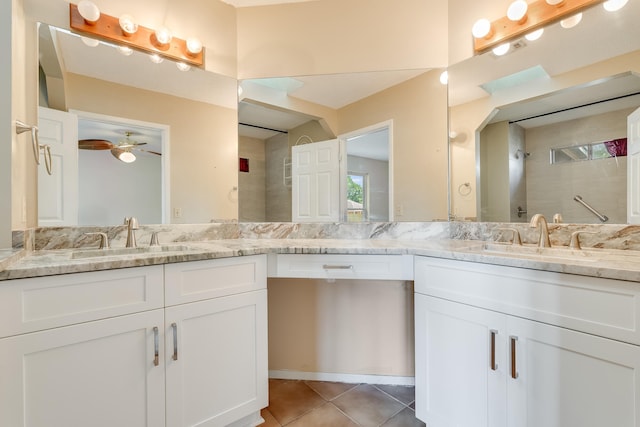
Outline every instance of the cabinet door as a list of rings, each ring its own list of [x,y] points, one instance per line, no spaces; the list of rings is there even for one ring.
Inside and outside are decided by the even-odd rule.
[[[91,322],[6,338],[0,340],[0,425],[16,427],[67,427],[74,426],[111,427],[115,426],[148,427],[164,426],[164,372],[162,364],[154,365],[156,339],[160,350],[163,344],[162,327],[164,321],[163,310],[154,310],[147,312]],[[154,326],[158,327],[156,335]]]
[[[640,427],[640,347],[566,329],[508,316],[508,335],[514,339],[516,380],[510,373],[507,381],[508,401],[508,422],[510,427],[565,427],[569,426],[592,427],[612,426],[621,427]]]
[[[416,415],[430,427],[473,426],[505,427],[506,417],[505,376],[507,372],[505,340],[506,324],[505,316],[494,312],[423,295],[415,294],[416,370]]]
[[[268,405],[267,326],[267,290],[262,290],[175,306],[166,309],[166,327],[167,425],[171,427],[184,426],[225,426]]]

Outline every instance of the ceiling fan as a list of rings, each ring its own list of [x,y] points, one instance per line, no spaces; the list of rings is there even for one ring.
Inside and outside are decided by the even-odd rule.
[[[161,156],[160,152],[139,148],[139,146],[146,145],[146,142],[138,142],[129,138],[135,133],[131,131],[125,131],[125,138],[116,144],[106,139],[83,139],[78,141],[78,149],[95,150],[110,150],[111,154],[118,159],[126,163],[130,163],[135,161],[136,157],[132,151],[139,151]]]

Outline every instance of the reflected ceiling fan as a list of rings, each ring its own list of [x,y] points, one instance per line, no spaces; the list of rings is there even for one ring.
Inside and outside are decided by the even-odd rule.
[[[126,163],[130,163],[135,161],[136,157],[133,151],[139,151],[161,156],[160,152],[142,149],[138,147],[148,143],[145,142],[140,142],[133,140],[130,137],[135,133],[131,131],[124,131],[125,138],[116,144],[113,143],[105,139],[83,139],[78,141],[78,149],[95,150],[110,150],[111,154],[117,159]]]

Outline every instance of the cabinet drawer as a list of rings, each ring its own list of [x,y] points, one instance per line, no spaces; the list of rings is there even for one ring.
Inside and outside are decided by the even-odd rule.
[[[3,322],[0,322],[0,337],[14,335],[138,312],[164,307],[163,278],[162,266],[143,267],[81,273],[33,278],[19,279],[3,282],[0,286],[0,311],[3,315]]]
[[[165,297],[166,305],[169,306],[241,293],[261,289],[266,289],[266,255],[227,258],[170,264],[165,265]]]
[[[640,345],[640,284],[634,282],[582,276],[527,269],[425,257],[415,257],[415,292],[442,298],[567,328]]]
[[[409,255],[356,255],[322,254],[278,254],[270,265],[269,277],[296,278],[356,279],[393,280],[413,280],[413,256]]]

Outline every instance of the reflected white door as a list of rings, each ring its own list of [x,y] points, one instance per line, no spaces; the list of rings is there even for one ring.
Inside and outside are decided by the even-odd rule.
[[[76,225],[78,218],[78,182],[77,115],[65,112],[40,107],[38,124],[40,144],[48,144],[51,148],[53,173],[49,176],[44,167],[38,167],[38,225],[43,226],[55,226]]]
[[[627,163],[627,221],[631,224],[636,224],[640,223],[640,108],[629,115],[627,121]]]
[[[344,145],[336,139],[292,147],[292,221],[297,222],[334,222],[339,221],[342,210],[342,200],[346,200],[346,185],[341,178],[341,161]],[[341,197],[344,192],[345,197]]]

